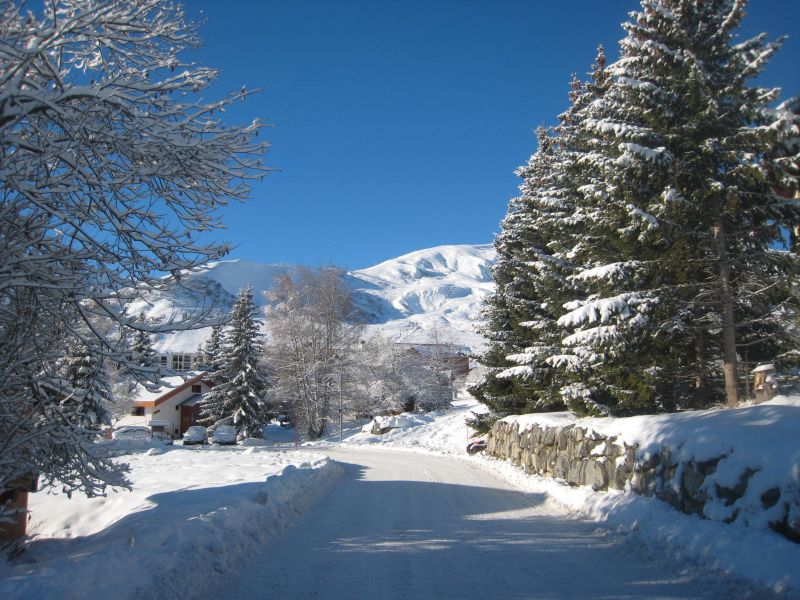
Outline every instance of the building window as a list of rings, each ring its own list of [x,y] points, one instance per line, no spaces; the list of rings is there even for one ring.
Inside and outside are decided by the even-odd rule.
[[[192,355],[188,354],[176,354],[172,356],[172,369],[176,371],[190,371],[192,364]]]
[[[193,384],[191,388],[191,392],[194,394],[201,393],[201,391],[202,389],[200,384]]]
[[[141,406],[137,406],[133,408],[132,413],[133,416],[145,416],[145,407]]]
[[[166,367],[167,365],[167,357],[166,355],[162,355],[161,357],[160,355],[160,364],[162,367]]]

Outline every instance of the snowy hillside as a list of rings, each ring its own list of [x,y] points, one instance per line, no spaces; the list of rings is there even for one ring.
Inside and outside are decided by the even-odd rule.
[[[450,245],[417,251],[365,269],[348,272],[343,276],[367,325],[365,338],[376,332],[401,342],[429,342],[435,328],[439,341],[467,346],[476,351],[483,345],[483,339],[474,329],[479,322],[482,300],[493,291],[491,268],[495,259],[495,251],[492,245]],[[224,312],[229,309],[238,290],[245,285],[253,285],[256,302],[262,305],[266,302],[263,292],[271,290],[279,275],[296,273],[301,267],[294,265],[271,265],[242,260],[212,262],[205,270],[183,277],[180,286],[165,292],[148,292],[131,307],[132,314],[144,313],[147,318],[167,321],[195,308]],[[193,352],[209,333],[209,328],[163,336],[156,345],[158,351]]]
[[[428,341],[435,326],[442,341],[465,345],[475,350],[483,344],[483,338],[475,332],[475,326],[479,323],[482,301],[494,288],[490,270],[497,255],[492,245],[459,245],[455,246],[442,246],[415,252],[379,264],[370,268],[352,272],[357,301],[365,298],[376,299],[383,310],[375,314],[372,320],[374,329],[401,341],[412,342]]]

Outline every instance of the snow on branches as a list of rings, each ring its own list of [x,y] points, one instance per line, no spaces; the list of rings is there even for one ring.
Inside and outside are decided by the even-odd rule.
[[[601,49],[589,82],[572,81],[569,109],[559,117],[559,126],[538,134],[539,146],[526,167],[519,169],[521,197],[512,199],[497,239],[496,292],[487,306],[489,349],[482,358],[489,375],[473,391],[498,414],[563,406],[597,414],[705,407],[724,398],[731,405],[738,403],[738,354],[766,363],[792,356],[800,343],[795,333],[797,256],[798,186],[797,99],[771,110],[779,90],[758,87],[751,82],[782,43],[762,35],[734,44],[747,1],[685,2],[678,0],[641,0],[641,10],[630,14],[619,60],[607,67]]]
[[[38,13],[23,2],[0,2],[0,307],[0,382],[0,491],[13,479],[38,473],[70,490],[79,488],[90,494],[103,493],[106,486],[123,484],[122,469],[113,465],[91,442],[95,434],[77,425],[63,410],[56,366],[65,354],[66,340],[81,339],[92,356],[129,367],[144,379],[157,377],[157,369],[125,360],[126,328],[152,333],[202,325],[206,314],[189,315],[178,322],[144,323],[126,311],[126,304],[143,289],[173,286],[183,272],[225,255],[227,245],[199,243],[197,235],[220,226],[217,210],[228,202],[247,199],[249,181],[268,172],[259,158],[267,144],[257,139],[261,125],[230,126],[219,119],[226,106],[250,94],[244,90],[210,102],[197,95],[216,78],[216,70],[183,61],[181,53],[198,45],[197,24],[187,23],[179,6],[165,0],[46,0]]]

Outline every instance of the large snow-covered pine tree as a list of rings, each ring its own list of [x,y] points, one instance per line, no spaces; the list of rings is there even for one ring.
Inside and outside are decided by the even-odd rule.
[[[201,422],[210,425],[221,422],[233,424],[241,434],[247,437],[256,437],[260,435],[262,426],[268,419],[265,398],[267,383],[259,362],[263,349],[259,330],[260,322],[256,316],[256,307],[253,300],[253,288],[245,287],[239,293],[232,309],[229,322],[223,334],[221,354],[218,359],[218,368],[209,375],[215,386],[204,395],[201,405]]]
[[[157,360],[157,353],[154,348],[151,335],[146,330],[139,330],[134,332],[134,340],[132,345],[133,361],[141,367],[150,368],[156,366]]]
[[[548,245],[554,231],[545,224],[548,215],[563,208],[561,187],[552,184],[558,173],[558,150],[555,140],[544,128],[537,130],[538,149],[526,165],[516,172],[524,180],[520,188],[522,195],[511,200],[507,214],[501,224],[501,230],[494,242],[498,257],[492,272],[496,288],[494,294],[488,298],[484,314],[486,321],[484,332],[491,344],[480,360],[489,369],[483,381],[471,389],[471,393],[491,408],[497,416],[545,409],[552,403],[547,393],[547,370],[539,369],[540,355],[533,349],[545,346],[543,335],[552,300],[552,280],[566,264],[554,255]]]
[[[592,217],[586,227],[595,241],[576,257],[583,269],[575,275],[585,283],[585,293],[567,306],[571,310],[560,319],[568,346],[600,356],[584,385],[587,408],[604,405],[615,412],[667,410],[680,406],[702,406],[720,398],[715,382],[721,380],[716,365],[721,362],[727,402],[737,403],[737,354],[745,347],[760,359],[771,359],[790,349],[781,331],[779,313],[793,299],[784,283],[797,264],[793,253],[774,250],[782,241],[782,230],[800,218],[798,203],[778,197],[775,190],[786,184],[787,173],[769,155],[780,143],[781,128],[773,126],[768,106],[779,92],[749,85],[778,47],[761,36],[736,44],[734,36],[744,14],[744,0],[693,2],[682,0],[642,0],[642,8],[624,26],[629,35],[621,42],[621,58],[607,69],[612,79],[607,93],[584,110],[580,121],[594,144],[586,158],[573,166],[578,177],[595,174],[595,184],[585,187],[581,210]]]
[[[198,357],[197,361],[200,368],[207,370],[214,371],[219,367],[219,362],[222,352],[222,325],[213,326],[209,337],[198,349]]]
[[[522,179],[520,196],[511,200],[508,211],[495,242],[498,257],[494,272],[496,293],[488,299],[484,332],[490,340],[489,348],[480,360],[489,369],[483,381],[469,390],[498,415],[525,412],[562,409],[567,401],[560,393],[572,377],[581,373],[585,357],[563,347],[557,320],[564,312],[562,305],[574,295],[576,286],[571,277],[575,254],[588,239],[581,231],[582,218],[575,208],[582,182],[570,169],[571,164],[580,160],[585,145],[580,138],[577,125],[579,111],[603,93],[605,82],[605,54],[600,47],[589,83],[573,79],[570,94],[571,106],[559,118],[559,125],[551,131],[541,127],[537,132],[538,149],[525,166],[516,171]]]

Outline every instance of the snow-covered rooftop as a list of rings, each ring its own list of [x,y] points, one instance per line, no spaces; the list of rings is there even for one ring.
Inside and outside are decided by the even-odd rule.
[[[205,373],[204,371],[191,371],[179,375],[175,375],[162,378],[162,384],[156,391],[149,390],[142,385],[138,383],[134,397],[136,403],[154,402],[162,396],[172,390],[178,388],[198,376]]]

